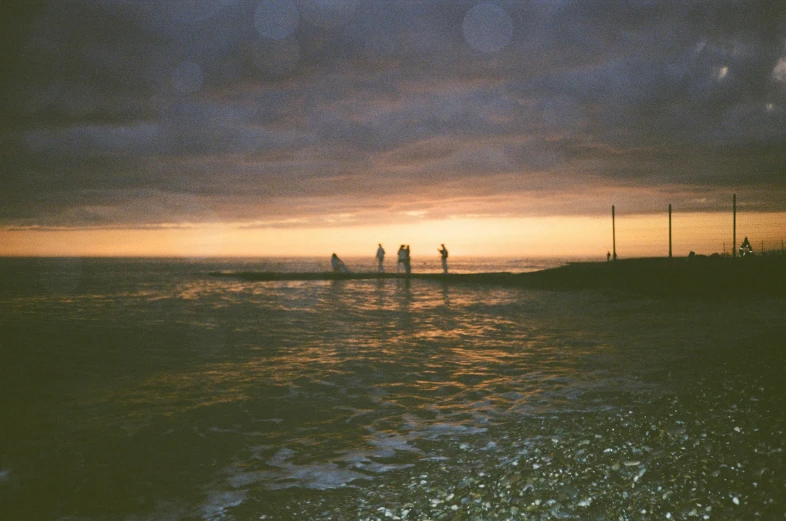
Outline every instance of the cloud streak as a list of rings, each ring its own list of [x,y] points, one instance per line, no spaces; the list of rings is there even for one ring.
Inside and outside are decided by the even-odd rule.
[[[151,226],[220,221],[269,226],[351,222],[380,223],[445,215],[597,215],[613,202],[643,213],[660,210],[668,202],[689,211],[718,211],[731,191],[765,211],[786,211],[786,24],[786,6],[781,2],[545,1],[520,2],[300,0],[208,0],[134,2],[127,0],[61,0],[36,2],[8,14],[5,51],[0,150],[5,173],[0,181],[0,226]]]

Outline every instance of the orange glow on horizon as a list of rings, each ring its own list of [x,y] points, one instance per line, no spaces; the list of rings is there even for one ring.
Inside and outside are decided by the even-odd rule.
[[[603,258],[612,248],[611,216],[601,217],[463,218],[417,221],[413,223],[325,228],[270,228],[250,229],[231,223],[197,225],[181,228],[139,229],[9,230],[0,230],[0,256],[71,256],[214,257],[328,256],[334,252],[342,256],[373,256],[378,242],[392,255],[400,244],[410,244],[415,255],[435,255],[440,244],[444,242],[453,256],[588,257]],[[730,213],[717,214],[675,214],[673,220],[673,250],[675,256],[686,256],[691,250],[704,255],[731,249],[732,226]],[[642,256],[668,256],[668,220],[666,215],[650,215],[626,216],[618,211],[616,222],[617,252],[620,258]],[[739,242],[748,235],[755,248],[764,239],[766,249],[780,249],[780,241],[786,237],[786,213],[738,215],[737,237]]]

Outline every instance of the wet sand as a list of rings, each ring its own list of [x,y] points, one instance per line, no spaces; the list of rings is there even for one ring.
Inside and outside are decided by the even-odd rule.
[[[236,278],[249,281],[363,280],[374,279],[397,279],[430,280],[459,284],[482,284],[550,290],[576,290],[587,289],[610,290],[656,295],[744,297],[749,294],[786,295],[786,256],[777,256],[740,259],[698,256],[690,258],[649,258],[618,260],[611,262],[593,262],[571,263],[562,267],[527,273],[512,273],[508,272],[463,274],[413,273],[408,275],[393,273],[362,273],[307,272],[293,273],[269,272],[212,272],[211,276]]]

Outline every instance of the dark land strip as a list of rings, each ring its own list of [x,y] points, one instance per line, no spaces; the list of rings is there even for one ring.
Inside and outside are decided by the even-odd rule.
[[[743,299],[746,295],[757,294],[786,296],[786,257],[778,256],[743,258],[709,257],[697,256],[688,258],[645,258],[620,260],[609,262],[590,262],[570,263],[561,267],[526,273],[499,272],[464,274],[418,273],[409,274],[362,272],[355,273],[327,272],[211,272],[210,276],[231,278],[249,281],[322,281],[395,279],[408,280],[427,280],[453,284],[477,284],[552,290],[571,290],[594,289],[658,295],[703,296],[725,296]]]

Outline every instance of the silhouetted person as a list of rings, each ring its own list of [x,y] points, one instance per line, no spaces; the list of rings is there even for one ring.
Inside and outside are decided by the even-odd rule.
[[[338,256],[333,252],[331,259],[332,270],[335,272],[341,272],[348,273],[349,270],[342,260],[338,258]]]
[[[608,252],[607,250],[607,262],[609,262],[611,257],[611,252]]]
[[[411,263],[410,246],[408,245],[407,244],[404,250],[404,261],[405,273],[410,275],[411,271]]]
[[[402,244],[399,249],[397,255],[398,259],[397,260],[397,273],[400,273],[403,268],[405,269],[405,264],[406,260],[407,252],[404,245]]]
[[[753,255],[753,250],[751,245],[746,235],[744,240],[739,248],[739,255],[742,257]]]
[[[383,264],[385,253],[385,251],[380,242],[378,246],[377,252],[376,253],[376,257],[378,261],[378,271],[383,273],[384,269]]]
[[[442,245],[441,243],[441,248],[438,249],[438,251],[441,255],[441,262],[444,275],[448,273],[447,259],[448,257],[448,251],[443,243]]]

